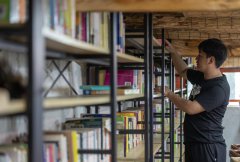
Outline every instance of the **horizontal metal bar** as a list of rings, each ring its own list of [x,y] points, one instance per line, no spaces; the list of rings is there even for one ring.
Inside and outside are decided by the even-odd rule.
[[[139,29],[141,28],[137,29],[132,29],[128,28],[127,30],[126,28],[126,33],[130,33],[132,32],[136,33],[139,32],[143,33],[144,31],[144,29]],[[127,35],[128,34],[126,34],[126,35]]]
[[[0,114],[0,118],[3,117],[5,118],[18,117],[27,115],[27,112],[22,112],[20,113],[6,114]]]
[[[159,156],[154,156],[155,159],[161,159],[163,157]],[[165,156],[164,159],[170,159],[170,156]]]
[[[106,59],[110,59],[110,56],[105,54],[96,54],[98,55],[92,54],[83,54],[79,55],[68,53],[67,54],[68,56],[72,56],[77,58],[86,59],[92,58],[97,59],[101,59],[105,58]]]
[[[23,25],[15,24],[17,25],[11,24],[13,25],[0,26],[0,35],[8,36],[11,35],[26,35],[27,29],[27,28],[26,24],[21,24]]]
[[[23,44],[12,42],[14,41],[4,40],[0,40],[0,49],[14,52],[22,53],[26,53],[27,51],[27,50],[26,46],[22,45]]]
[[[153,113],[153,115],[162,115],[161,111],[160,113]],[[163,113],[167,116],[171,114],[169,113]]]
[[[138,121],[137,124],[145,124],[145,122],[143,121]],[[154,121],[153,124],[162,124],[162,122],[158,122]]]
[[[170,154],[169,150],[168,152],[165,152],[163,153],[169,155]],[[160,154],[161,156],[161,152],[157,152],[156,154]]]
[[[125,35],[126,39],[131,38],[144,38],[144,34],[140,34],[136,35],[132,34],[132,35],[127,34]]]
[[[126,130],[122,129],[118,129],[117,132],[119,134],[144,134],[145,132],[145,130],[129,129]]]
[[[82,154],[111,154],[111,151],[113,150],[97,150],[85,149],[81,149],[77,151],[79,152],[77,153]]]

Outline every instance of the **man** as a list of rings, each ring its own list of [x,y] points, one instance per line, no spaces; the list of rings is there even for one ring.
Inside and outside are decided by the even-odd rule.
[[[171,54],[173,62],[177,72],[184,78],[189,80],[193,85],[189,100],[185,100],[172,92],[167,88],[165,88],[165,96],[169,98],[176,106],[186,113],[185,117],[184,126],[185,161],[186,162],[226,162],[226,145],[222,134],[223,134],[222,120],[224,116],[228,103],[230,91],[230,88],[226,78],[220,71],[220,67],[227,58],[227,50],[225,45],[218,39],[209,39],[200,43],[198,47],[199,53],[196,59],[197,66],[195,70],[189,69],[184,61],[182,60],[180,55],[168,41],[166,41],[166,48]]]

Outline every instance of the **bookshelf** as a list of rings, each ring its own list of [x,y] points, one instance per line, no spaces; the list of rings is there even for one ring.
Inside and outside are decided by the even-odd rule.
[[[34,11],[34,15],[30,19],[29,23],[32,30],[31,29],[29,39],[33,41],[25,46],[30,50],[29,54],[31,65],[30,63],[29,68],[33,67],[33,71],[29,72],[30,80],[28,90],[35,90],[30,93],[26,100],[21,99],[17,100],[12,100],[4,107],[0,111],[0,116],[23,113],[28,109],[30,112],[28,116],[31,122],[29,134],[30,143],[29,147],[32,152],[29,153],[29,161],[41,162],[42,157],[41,154],[41,150],[42,140],[40,136],[43,132],[41,129],[42,115],[42,110],[48,110],[79,106],[87,106],[105,104],[110,104],[112,108],[112,119],[114,122],[114,112],[116,107],[116,103],[120,101],[132,100],[142,98],[147,103],[145,107],[147,119],[146,122],[146,130],[152,127],[148,125],[148,122],[151,118],[147,109],[153,107],[150,98],[156,98],[161,97],[161,94],[156,94],[151,97],[152,90],[147,89],[145,94],[133,95],[124,95],[118,96],[114,95],[116,88],[116,69],[112,70],[113,77],[111,86],[114,92],[109,96],[105,95],[97,96],[79,96],[75,97],[53,98],[42,99],[41,97],[41,79],[39,80],[37,74],[42,78],[45,55],[45,51],[46,49],[67,53],[65,54],[88,56],[94,59],[94,57],[100,57],[107,58],[104,56],[109,56],[111,64],[111,68],[116,68],[117,66],[116,62],[113,62],[117,59],[119,63],[140,63],[145,65],[145,80],[146,78],[145,86],[149,87],[152,82],[152,76],[147,73],[152,71],[149,67],[153,64],[148,54],[152,54],[152,51],[147,51],[152,47],[145,47],[146,53],[145,59],[132,56],[125,53],[120,53],[116,52],[116,45],[114,45],[114,41],[110,41],[111,45],[110,49],[107,49],[74,39],[70,37],[56,32],[48,28],[42,26],[42,24],[38,25],[37,19],[41,14],[39,10],[40,2],[38,0],[32,1],[30,0],[30,4],[34,6],[33,8],[29,7],[30,13]],[[161,137],[153,138],[152,148],[148,148],[152,151],[152,155],[146,154],[146,149],[144,149],[151,141],[151,132],[146,131],[145,134],[148,139],[132,150],[130,152],[128,156],[124,158],[114,156],[113,159],[117,157],[119,161],[146,161],[149,157],[152,158],[162,145],[162,141],[166,140]],[[6,24],[8,25],[0,25],[0,28],[8,29],[12,31],[27,27],[23,24],[16,24],[12,25]],[[100,8],[104,5],[106,7],[108,2],[112,3],[112,1],[107,1],[98,6],[100,10],[108,10],[107,8]],[[92,3],[88,0],[86,9],[87,11],[94,10],[90,8]],[[156,45],[160,45],[157,40],[147,36],[146,41],[149,37],[150,40],[155,42]],[[118,10],[114,6],[122,6],[114,1],[112,10]],[[111,28],[112,40],[115,38],[115,34]],[[127,8],[124,1],[124,8],[118,8],[123,11]],[[116,125],[112,123],[113,133]],[[114,18],[111,25],[116,25]],[[93,2],[92,5],[96,7],[97,2]],[[112,132],[113,142],[115,142],[114,135]],[[43,46],[45,40],[47,46]],[[40,65],[34,64],[39,61]],[[142,8],[135,8],[139,11]],[[114,151],[113,147],[113,155],[115,155]],[[164,134],[166,130],[161,133]],[[79,10],[83,10],[80,7]],[[33,136],[37,134],[39,136]],[[38,70],[40,69],[40,74]]]

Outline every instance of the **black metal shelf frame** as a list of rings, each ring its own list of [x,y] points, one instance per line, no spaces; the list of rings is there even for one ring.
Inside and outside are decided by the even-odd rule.
[[[162,135],[161,158],[162,162],[166,159],[170,158],[170,162],[174,162],[174,113],[175,109],[173,104],[171,104],[170,111],[170,153],[165,151],[165,140],[164,120],[158,123],[154,122],[153,121],[154,114],[152,110],[153,104],[153,87],[152,83],[154,62],[153,53],[153,32],[152,13],[144,13],[144,34],[141,38],[144,36],[144,64],[135,64],[134,67],[131,63],[125,64],[118,64],[117,62],[116,37],[117,13],[111,13],[111,19],[109,40],[110,44],[110,55],[108,59],[110,60],[110,65],[111,85],[111,100],[110,104],[112,125],[111,126],[112,131],[111,134],[111,150],[83,150],[85,149],[78,150],[78,153],[83,154],[90,154],[94,153],[99,154],[111,154],[112,161],[117,162],[117,143],[116,134],[145,134],[145,162],[154,162],[153,149],[153,124],[162,124],[161,137]],[[41,6],[42,2],[41,0],[29,0],[28,15],[28,20],[27,25],[17,31],[13,29],[8,30],[7,32],[20,33],[24,32],[27,36],[27,41],[28,43],[26,48],[21,46],[19,48],[28,53],[28,85],[27,108],[27,112],[29,127],[28,129],[29,133],[29,142],[28,157],[29,161],[39,162],[43,162],[43,137],[42,139],[43,129],[42,123],[43,115],[43,103],[42,90],[43,77],[45,61],[47,50],[45,46],[45,41],[41,32],[43,25]],[[144,69],[145,85],[144,97],[139,100],[144,100],[145,104],[144,110],[145,112],[145,130],[116,130],[116,113],[118,106],[116,95],[117,83],[117,69],[119,68],[134,69],[132,68],[140,69]],[[165,67],[165,59],[161,59],[161,67],[162,71],[157,74],[161,74],[162,90],[162,94],[164,94],[165,74],[166,76]],[[174,90],[174,82],[175,74],[173,66],[171,65],[170,75],[171,79],[171,89]],[[165,98],[161,96],[162,104],[162,113],[160,115],[163,120],[166,117],[165,108]],[[180,157],[183,153],[182,146],[182,124],[180,124],[181,137],[180,140]],[[66,68],[70,64],[68,63],[61,71],[57,65],[56,66],[59,72],[58,78],[60,77]],[[161,58],[165,58],[164,41],[163,41]],[[183,96],[183,82],[181,78],[181,96]],[[97,56],[82,56],[81,59],[91,58]],[[162,40],[164,40],[164,29],[162,29]],[[182,123],[182,112],[180,112],[180,123]],[[64,57],[73,59],[75,58],[70,55]],[[98,113],[98,108],[96,107],[95,113]],[[87,82],[89,82],[89,77],[87,77]],[[2,28],[4,31],[8,29]],[[181,157],[179,161],[183,161]]]
[[[43,113],[43,107],[42,86],[44,73],[45,57],[45,44],[43,36],[41,32],[43,24],[43,17],[41,16],[43,12],[41,10],[42,0],[29,0],[27,29],[28,51],[28,87],[27,102],[28,124],[29,141],[28,152],[28,160],[31,162],[43,162],[43,135],[42,137],[43,129],[42,123]]]

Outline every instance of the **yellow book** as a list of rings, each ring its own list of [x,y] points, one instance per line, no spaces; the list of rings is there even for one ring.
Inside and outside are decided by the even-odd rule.
[[[73,157],[73,162],[78,162],[79,160],[79,156],[78,152],[79,146],[78,147],[79,142],[78,139],[78,135],[76,131],[72,131],[72,143]]]
[[[105,78],[106,72],[106,70],[99,70],[99,85],[104,85]]]

